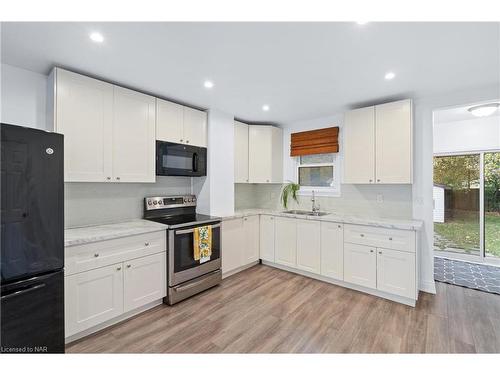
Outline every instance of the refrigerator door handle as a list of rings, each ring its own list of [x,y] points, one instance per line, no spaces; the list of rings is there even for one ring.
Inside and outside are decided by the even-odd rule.
[[[6,300],[10,298],[19,296],[38,289],[45,287],[45,283],[41,283],[30,287],[30,288],[18,290],[5,295],[3,295],[1,296],[1,300]]]

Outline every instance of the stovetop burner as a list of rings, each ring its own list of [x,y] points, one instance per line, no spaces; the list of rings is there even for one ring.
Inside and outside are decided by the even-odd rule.
[[[144,219],[153,221],[167,225],[169,229],[220,222],[222,218],[206,215],[196,213],[196,197],[193,195],[186,195],[184,196],[150,197],[146,197],[144,200]]]
[[[170,228],[178,228],[182,226],[186,226],[195,225],[212,222],[219,222],[222,218],[207,215],[199,214],[188,214],[167,216],[151,218],[147,218],[150,220],[167,225]]]

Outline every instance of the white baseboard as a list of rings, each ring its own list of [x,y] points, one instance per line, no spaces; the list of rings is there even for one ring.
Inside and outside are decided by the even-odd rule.
[[[109,327],[132,317],[152,308],[162,304],[164,299],[160,299],[149,303],[143,306],[128,312],[95,326],[65,338],[65,344],[75,341]]]
[[[436,289],[435,282],[434,280],[430,281],[427,281],[421,280],[419,284],[419,289],[420,291],[432,294],[436,294]]]
[[[386,299],[413,307],[416,305],[416,300],[411,299],[383,292],[369,288],[364,287],[345,282],[341,280],[338,280],[300,270],[275,263],[266,261],[262,261],[263,264],[308,277],[332,284],[351,289]]]

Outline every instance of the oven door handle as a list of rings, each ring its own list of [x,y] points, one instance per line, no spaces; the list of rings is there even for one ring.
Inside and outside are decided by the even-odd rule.
[[[192,229],[181,230],[177,230],[175,231],[175,235],[186,234],[192,233],[194,232],[194,228],[190,228]],[[222,225],[220,224],[215,224],[210,226],[213,228],[218,228]]]
[[[184,285],[177,286],[173,288],[175,292],[182,292],[186,290],[188,290],[206,282],[208,277],[209,277],[221,272],[220,270],[217,270],[205,275],[203,275],[203,278],[197,281],[190,283],[189,282]]]

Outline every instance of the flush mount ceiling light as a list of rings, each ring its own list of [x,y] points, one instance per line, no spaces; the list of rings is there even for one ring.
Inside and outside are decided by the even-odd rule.
[[[204,83],[204,87],[208,89],[210,89],[214,87],[214,83],[212,81],[208,80],[207,79]]]
[[[90,39],[94,42],[98,43],[102,43],[104,40],[104,39],[103,35],[97,32],[92,32],[89,36]]]
[[[394,72],[387,72],[384,77],[387,80],[392,80],[396,76]]]
[[[263,105],[262,108],[262,110],[267,112],[268,111],[270,110],[270,106],[268,105]]]
[[[488,103],[490,104],[486,104],[474,106],[469,108],[468,111],[473,115],[477,117],[485,117],[490,115],[494,113],[499,108],[500,104],[500,103]]]

